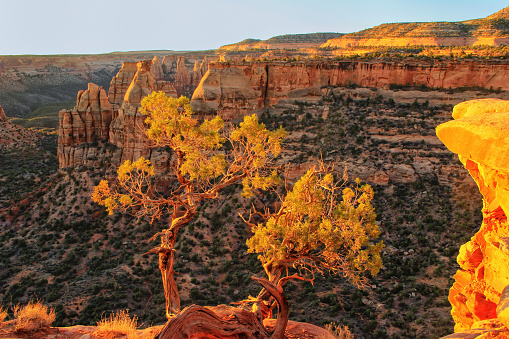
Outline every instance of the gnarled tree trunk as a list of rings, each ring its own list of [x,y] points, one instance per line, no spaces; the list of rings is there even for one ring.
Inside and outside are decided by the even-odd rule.
[[[166,303],[166,315],[167,319],[171,319],[174,315],[179,313],[181,309],[179,296],[176,282],[174,278],[174,271],[173,269],[175,253],[174,247],[176,236],[172,231],[167,237],[165,232],[165,235],[161,236],[161,247],[159,250],[159,268],[161,272]]]
[[[289,312],[288,302],[281,287],[276,286],[266,279],[252,277],[274,297],[279,306],[279,311],[277,321],[272,335],[263,325],[263,320],[260,312],[252,312],[245,309],[225,306],[224,305],[213,307],[190,306],[185,309],[179,314],[168,321],[156,338],[159,339],[192,339],[196,338],[225,339],[282,339],[288,322]]]

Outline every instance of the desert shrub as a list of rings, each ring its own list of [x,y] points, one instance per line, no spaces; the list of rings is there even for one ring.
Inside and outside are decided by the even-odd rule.
[[[39,330],[43,328],[48,327],[52,324],[56,317],[54,309],[51,308],[49,309],[38,300],[34,302],[31,300],[27,305],[23,306],[19,304],[13,307],[13,313],[17,320],[15,327],[15,332],[30,332]]]
[[[94,336],[101,338],[107,339],[111,339],[115,338],[119,335],[124,335],[128,338],[137,338],[136,332],[137,324],[137,317],[136,315],[131,319],[127,311],[121,310],[116,313],[112,314],[107,318],[103,319],[97,323],[97,329],[94,333]]]
[[[334,323],[326,324],[324,328],[336,338],[341,339],[354,339],[353,335],[350,331],[347,326],[342,326],[333,322]]]

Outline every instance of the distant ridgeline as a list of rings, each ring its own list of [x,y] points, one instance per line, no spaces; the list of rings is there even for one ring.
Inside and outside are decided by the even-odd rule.
[[[320,47],[325,48],[338,48],[368,46],[408,46],[412,45],[433,46],[463,46],[486,45],[492,46],[509,45],[509,6],[498,12],[483,19],[477,19],[458,22],[426,22],[392,23],[384,24],[329,40]]]

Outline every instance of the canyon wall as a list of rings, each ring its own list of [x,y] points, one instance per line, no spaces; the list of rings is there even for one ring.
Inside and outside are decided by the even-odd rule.
[[[509,37],[391,37],[381,38],[369,37],[363,38],[343,37],[328,40],[328,41],[320,46],[322,48],[340,48],[363,47],[387,47],[424,46],[454,46],[458,47],[483,45],[494,46],[509,45]]]
[[[315,61],[308,60],[291,62],[230,62],[209,64],[209,70],[203,77],[192,97],[192,105],[196,112],[207,115],[217,111],[225,118],[235,117],[267,106],[282,103],[291,103],[297,100],[318,100],[322,98],[324,87],[348,86],[353,84],[363,87],[388,88],[392,84],[407,86],[423,86],[443,89],[475,86],[505,90],[509,90],[509,63],[505,61],[488,61],[484,62],[472,61],[423,61],[417,60],[387,61],[383,60],[365,61],[322,60]]]
[[[483,334],[490,338],[494,337],[507,338],[508,333],[509,321],[509,224],[507,220],[509,209],[509,101],[490,99],[469,101],[455,106],[453,114],[454,120],[438,126],[436,130],[439,138],[451,151],[457,154],[476,182],[483,197],[483,221],[479,230],[468,243],[461,246],[457,260],[460,268],[454,276],[454,283],[450,290],[449,299],[452,306],[452,315],[456,323],[454,332],[461,332],[447,337],[454,338],[470,338]]]
[[[179,86],[191,86],[200,79],[191,101],[194,111],[204,116],[219,114],[227,120],[234,120],[268,106],[293,104],[297,101],[318,101],[327,95],[336,94],[341,87],[354,84],[364,87],[387,88],[390,84],[424,86],[435,88],[452,88],[475,86],[509,89],[509,63],[504,61],[477,62],[471,61],[446,61],[442,62],[408,61],[347,61],[329,60],[282,62],[235,62],[211,63],[206,57],[201,63],[195,62],[193,72],[188,72],[183,57],[168,58],[136,63],[125,63],[111,82],[106,103],[104,90],[91,86],[84,97],[79,97],[75,109],[61,113],[59,151],[62,167],[72,166],[86,158],[86,150],[80,150],[77,156],[68,152],[76,152],[75,148],[96,141],[107,141],[123,149],[120,159],[130,159],[146,152],[135,130],[142,122],[137,111],[142,97],[153,91],[161,90],[174,97],[180,94],[167,77],[169,70],[175,71],[175,80],[179,80]],[[92,103],[90,98],[99,95]],[[201,78],[205,68],[209,69]],[[152,73],[153,66],[157,76]]]

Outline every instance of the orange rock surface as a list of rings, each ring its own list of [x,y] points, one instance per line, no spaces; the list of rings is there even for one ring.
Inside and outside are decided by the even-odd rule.
[[[150,152],[143,142],[141,130],[144,125],[145,117],[138,113],[142,98],[155,91],[163,91],[169,96],[176,97],[177,93],[174,87],[169,81],[157,80],[151,70],[153,61],[148,60],[136,63],[125,62],[116,76],[112,79],[108,97],[102,87],[90,83],[87,90],[78,92],[76,106],[71,110],[62,110],[59,115],[58,153],[60,168],[70,167],[81,163],[97,165],[100,161],[97,147],[92,144],[98,142],[109,142],[119,147],[119,152],[112,158],[117,162],[125,160],[135,160],[141,156],[152,157],[155,164],[164,167],[166,163],[163,156],[157,152]]]
[[[509,317],[506,309],[509,302],[509,291],[505,290],[509,283],[509,224],[507,220],[509,209],[509,101],[488,99],[467,101],[454,107],[453,120],[438,126],[436,130],[439,138],[451,151],[457,154],[476,182],[483,196],[483,222],[478,232],[472,237],[471,241],[461,246],[457,260],[460,268],[454,277],[455,281],[448,296],[452,306],[452,315],[456,323],[455,330],[459,336],[450,336],[446,338],[465,338],[493,332],[490,337],[504,337],[508,335]],[[497,327],[492,324],[498,318]],[[489,319],[496,319],[491,322],[485,322]]]
[[[386,47],[387,46],[397,47],[408,46],[475,46],[479,45],[498,46],[509,44],[509,38],[505,37],[405,37],[383,38],[359,38],[341,37],[339,38],[332,39],[321,45],[322,48],[342,48],[372,46]]]
[[[71,110],[60,110],[59,115],[58,157],[61,167],[65,167],[69,166],[75,162],[75,158],[82,158],[84,149],[76,149],[72,146],[101,140],[104,141],[108,139],[110,125],[112,118],[112,112],[110,103],[103,88],[89,82],[87,91],[80,91],[77,96],[76,106]]]
[[[505,80],[509,74],[509,63],[505,61],[476,62],[472,61],[447,61],[439,62],[407,60],[403,61],[386,61],[382,60],[368,61],[349,60],[331,61],[332,60],[316,61],[307,60],[290,62],[275,61],[271,62],[240,62],[210,63],[208,72],[204,76],[193,94],[192,105],[197,112],[205,114],[218,110],[225,118],[235,116],[270,105],[281,103],[292,103],[296,100],[320,100],[323,94],[321,90],[322,86],[346,86],[350,84],[356,84],[363,87],[388,88],[391,84],[418,86],[422,85],[435,88],[452,88],[476,86],[509,90],[509,83]]]

